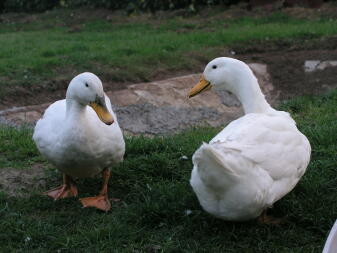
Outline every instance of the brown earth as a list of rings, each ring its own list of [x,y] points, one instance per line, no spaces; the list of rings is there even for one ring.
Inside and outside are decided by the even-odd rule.
[[[35,191],[41,191],[42,188],[45,188],[46,181],[46,177],[45,170],[41,164],[34,164],[27,170],[22,169],[6,168],[1,168],[0,173],[0,191],[2,190],[6,192],[10,196],[25,196],[30,194]]]
[[[273,84],[275,88],[280,94],[280,99],[287,99],[295,96],[307,94],[316,94],[321,93],[332,87],[336,87],[336,73],[334,68],[328,68],[324,70],[306,74],[303,70],[305,60],[337,60],[337,36],[314,40],[282,41],[252,43],[251,45],[238,45],[229,50],[227,49],[219,49],[219,55],[234,57],[247,62],[257,62],[267,64],[269,73],[271,74]],[[17,106],[33,105],[47,103],[64,98],[66,89],[68,85],[69,80],[59,79],[48,81],[48,90],[44,89],[43,85],[27,89],[20,87],[12,90],[0,103],[0,110]],[[194,70],[182,70],[174,72],[160,69],[155,70],[149,80],[155,81],[197,72],[201,72],[209,60],[202,57],[198,61],[198,63]],[[133,83],[127,81],[123,82],[112,82],[107,81],[108,77],[102,77],[106,91],[114,91],[124,89]]]
[[[326,68],[325,70],[308,73],[304,72],[304,62],[307,60],[318,60],[322,61],[329,60],[337,60],[337,37],[331,37],[314,41],[302,41],[302,44],[294,44],[290,42],[281,42],[277,45],[273,44],[261,44],[244,47],[236,50],[238,53],[237,58],[250,62],[259,62],[267,64],[272,78],[272,82],[276,90],[280,90],[280,95],[279,99],[283,100],[296,96],[311,94],[321,94],[329,89],[337,87],[336,74],[336,68]]]
[[[256,62],[268,64],[268,69],[272,76],[272,82],[276,89],[281,91],[281,99],[288,98],[292,96],[310,93],[319,93],[327,87],[333,85],[334,69],[327,69],[323,71],[307,74],[303,72],[303,64],[305,60],[337,60],[337,36],[327,38],[317,39],[310,38],[306,39],[256,42],[252,41],[250,45],[237,45],[230,48],[220,48],[216,50],[219,56],[231,56],[249,62]],[[113,12],[105,9],[91,9],[61,10],[57,12],[47,12],[40,14],[22,14],[14,13],[2,14],[0,18],[1,23],[25,24],[40,21],[41,29],[52,26],[69,27],[69,33],[81,29],[82,22],[93,20],[100,20],[104,19],[115,24],[122,23],[148,22],[153,25],[160,24],[177,16],[188,16],[188,23],[197,24],[199,28],[209,29],[207,20],[221,20],[231,18],[239,18],[245,16],[258,17],[270,15],[274,12],[267,8],[260,8],[253,11],[248,10],[248,3],[242,3],[231,7],[221,6],[214,8],[205,8],[192,15],[187,10],[167,11],[159,11],[154,14],[145,13],[125,18],[125,13],[118,11]],[[9,94],[0,101],[0,110],[16,106],[33,105],[47,103],[64,98],[66,89],[70,80],[60,77],[56,77],[44,83],[34,85],[28,89],[22,86],[12,87]],[[188,57],[192,57],[197,60],[190,69],[182,69],[178,71],[173,71],[157,68],[150,75],[138,80],[109,81],[113,78],[107,69],[104,75],[99,77],[103,80],[106,91],[112,91],[121,90],[134,83],[148,81],[156,81],[183,75],[202,72],[205,65],[210,59],[205,58],[205,54],[195,53],[188,53]],[[337,3],[329,2],[317,9],[298,7],[281,9],[280,12],[295,18],[304,18],[314,20],[322,18],[337,18]],[[70,76],[75,75],[71,69],[60,69],[58,73],[66,73]],[[51,20],[50,15],[56,22],[43,22],[43,20]],[[235,51],[235,56],[230,52]]]

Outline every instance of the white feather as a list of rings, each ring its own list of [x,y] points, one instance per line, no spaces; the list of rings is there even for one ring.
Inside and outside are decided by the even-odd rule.
[[[112,110],[109,98],[104,94],[107,107],[109,111],[113,116],[115,122],[111,125],[106,125],[100,120],[95,112],[91,107],[87,106],[80,113],[71,111],[67,113],[67,107],[66,100],[57,101],[49,106],[42,117],[37,123],[35,127],[33,138],[40,152],[61,171],[73,177],[89,177],[98,174],[102,169],[118,163],[122,161],[125,150],[125,145],[122,133],[117,120],[116,116]]]
[[[311,148],[308,140],[297,128],[295,123],[288,113],[274,110],[268,104],[263,111],[248,113],[244,116],[232,122],[211,140],[209,144],[204,144],[194,153],[193,160],[194,165],[190,182],[203,208],[208,212],[222,219],[242,221],[254,218],[260,215],[262,211],[271,206],[294,188],[305,172],[310,159]],[[243,95],[240,102],[245,103]],[[248,103],[254,105],[254,100]],[[260,110],[262,106],[255,106]],[[247,110],[253,110],[247,106]]]

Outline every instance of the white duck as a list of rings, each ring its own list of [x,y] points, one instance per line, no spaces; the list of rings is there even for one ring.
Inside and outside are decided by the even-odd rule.
[[[275,219],[266,216],[265,210],[292,190],[306,171],[310,159],[311,149],[309,141],[297,128],[295,122],[287,112],[277,111],[269,105],[261,91],[256,78],[248,66],[243,62],[230,58],[222,57],[212,60],[206,67],[199,83],[191,89],[188,97],[192,97],[203,91],[213,88],[217,90],[226,90],[232,92],[240,101],[246,115],[232,122],[211,140],[209,144],[204,143],[193,155],[193,169],[190,182],[203,208],[208,212],[217,217],[225,220],[242,221],[252,219],[260,216],[260,222],[274,223]]]
[[[79,75],[72,79],[67,90],[66,99],[57,101],[48,107],[43,116],[37,123],[35,127],[33,138],[40,152],[63,173],[63,184],[59,187],[46,192],[45,194],[56,200],[62,198],[77,196],[77,189],[71,177],[85,178],[83,177],[90,177],[102,172],[103,180],[102,188],[98,196],[80,199],[84,207],[92,206],[107,212],[111,207],[108,197],[107,189],[110,176],[110,172],[109,167],[122,161],[125,150],[125,145],[121,129],[118,124],[117,119],[112,110],[109,98],[105,95],[101,81],[96,75],[87,72]]]

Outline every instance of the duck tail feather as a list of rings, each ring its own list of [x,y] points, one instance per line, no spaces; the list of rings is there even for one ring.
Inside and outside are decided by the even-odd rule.
[[[193,163],[197,166],[199,175],[202,181],[209,186],[216,187],[222,187],[230,184],[235,182],[238,177],[231,164],[226,158],[232,155],[225,152],[218,151],[212,144],[203,143],[203,144],[198,150],[195,154],[193,158]]]

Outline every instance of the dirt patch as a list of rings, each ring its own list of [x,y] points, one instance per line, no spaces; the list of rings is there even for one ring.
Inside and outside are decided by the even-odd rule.
[[[10,196],[26,196],[30,194],[35,191],[40,190],[45,187],[46,183],[46,178],[44,170],[41,164],[36,164],[27,169],[2,168],[0,171],[0,189]]]
[[[335,75],[335,68],[329,68],[311,73],[305,73],[304,68],[304,62],[307,60],[337,60],[337,36],[314,40],[310,39],[297,40],[269,41],[254,43],[247,45],[238,45],[231,48],[218,48],[217,53],[213,52],[211,55],[231,56],[247,62],[258,62],[268,64],[268,70],[271,75],[273,84],[276,91],[280,93],[280,99],[288,99],[294,96],[309,94],[316,94],[324,92],[328,89],[336,87]],[[68,84],[71,79],[70,73],[68,73],[69,78],[59,77],[29,88],[25,88],[21,86],[11,88],[10,92],[0,101],[0,111],[7,108],[48,103],[64,98]],[[193,66],[188,69],[176,70],[156,69],[145,79],[153,81],[160,80],[192,73],[202,72],[204,67],[210,59],[206,59],[200,56],[196,53],[188,57],[194,57]],[[114,91],[124,89],[134,83],[140,82],[144,80],[126,80],[117,82],[111,81],[113,77],[113,72],[100,75],[106,91]]]
[[[57,73],[63,73],[62,76],[59,76],[47,81],[40,81],[33,85],[28,87],[25,87],[21,85],[11,85],[10,88],[4,87],[0,87],[0,91],[2,90],[6,95],[0,99],[0,110],[2,110],[13,107],[19,107],[29,105],[37,105],[46,103],[50,103],[57,100],[64,99],[66,94],[66,90],[72,78],[78,74],[78,73],[74,71],[72,72],[68,70],[58,70]],[[157,81],[174,77],[190,74],[193,70],[170,70],[159,68],[153,71],[150,76],[143,78],[134,78],[129,80],[111,81],[117,77],[113,72],[106,72],[98,75],[103,82],[105,91],[115,91],[124,89],[133,84],[136,83],[152,81]],[[200,63],[199,73],[205,63]]]
[[[154,69],[149,73],[140,74],[132,77],[117,72],[112,68],[99,63],[95,68],[100,70],[99,76],[102,80],[106,91],[114,91],[124,89],[131,84],[135,83],[161,80],[193,73],[198,73],[202,71],[206,63],[214,56],[230,56],[250,62],[260,62],[268,64],[269,71],[275,88],[281,90],[282,98],[287,98],[296,95],[321,92],[323,87],[331,86],[334,78],[333,70],[326,70],[310,74],[305,74],[302,66],[305,60],[335,60],[337,56],[336,46],[337,42],[337,36],[315,40],[313,34],[310,38],[270,41],[253,41],[249,44],[238,44],[228,48],[207,48],[207,53],[189,52],[183,56],[191,58],[191,63],[183,69],[169,69],[154,63]],[[147,13],[126,16],[124,12],[101,9],[81,8],[72,10],[68,9],[63,9],[37,14],[18,14],[9,13],[1,15],[0,22],[7,24],[34,24],[35,29],[39,30],[56,26],[67,27],[69,32],[81,31],[83,23],[93,21],[106,21],[117,25],[122,24],[147,23],[153,26],[161,25],[178,16],[184,20],[184,27],[173,28],[178,33],[198,29],[210,29],[209,24],[218,20],[229,20],[233,18],[252,17],[268,17],[275,12],[262,8],[252,11],[248,10],[246,2],[228,7],[224,5],[216,8],[204,8],[193,15],[185,10],[169,11],[159,11],[153,14]],[[16,106],[33,105],[47,103],[64,98],[69,82],[79,71],[67,66],[54,68],[55,76],[50,80],[38,80],[32,85],[28,87],[24,85],[1,79],[1,83],[6,84],[0,90],[6,95],[1,97],[0,110]],[[302,18],[314,20],[337,18],[337,3],[325,3],[320,9],[313,9],[297,7],[278,10],[282,14],[297,18]]]
[[[332,38],[316,41],[316,43],[303,41],[303,45],[286,43],[277,46],[266,43],[253,46],[234,48],[237,52],[237,58],[248,62],[255,61],[267,64],[269,72],[272,78],[272,82],[276,90],[280,92],[279,99],[283,100],[298,96],[310,94],[320,94],[337,87],[336,76],[336,68],[328,68],[310,73],[304,72],[304,64],[306,60],[318,60],[322,61],[337,60],[337,49],[335,46],[337,43],[337,37],[330,37]],[[302,47],[306,47],[305,51]]]
[[[323,4],[320,8],[311,8],[313,9],[301,7],[285,8],[283,11],[284,13],[296,18],[308,19],[312,19],[312,20],[320,18],[336,18],[337,16],[337,6],[336,2],[331,2]]]

